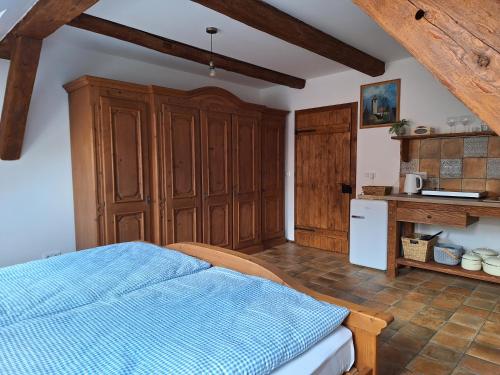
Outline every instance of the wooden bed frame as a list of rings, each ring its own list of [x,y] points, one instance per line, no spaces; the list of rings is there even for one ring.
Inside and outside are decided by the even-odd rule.
[[[378,337],[382,331],[393,319],[392,315],[367,308],[347,301],[322,294],[305,287],[300,283],[273,265],[248,255],[239,252],[205,244],[195,243],[177,243],[168,246],[169,249],[173,249],[208,262],[215,266],[223,267],[247,274],[262,277],[290,287],[311,296],[316,299],[348,308],[351,313],[342,324],[352,331],[355,350],[355,360],[354,369],[347,373],[353,375],[377,375],[377,349]]]

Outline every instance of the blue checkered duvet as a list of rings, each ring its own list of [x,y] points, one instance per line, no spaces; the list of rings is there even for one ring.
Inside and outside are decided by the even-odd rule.
[[[162,280],[156,277],[157,268],[151,270],[151,282],[145,282],[124,276],[134,287],[127,288],[124,282],[104,290],[119,290],[119,293],[103,293],[90,303],[75,305],[66,289],[73,290],[79,289],[75,284],[68,284],[65,289],[55,288],[53,295],[63,292],[70,303],[68,308],[19,320],[0,327],[0,374],[267,374],[303,352],[336,329],[348,314],[346,309],[320,302],[284,286],[259,278],[249,276],[218,267],[206,268],[204,262],[200,262],[198,270]],[[185,258],[185,262],[193,262],[191,258],[172,251],[161,251]],[[9,279],[3,272],[12,272],[12,268],[3,271],[0,280]]]
[[[167,251],[163,248],[142,242],[131,242],[100,247],[43,260],[36,261],[0,269],[0,327],[31,318],[82,306],[109,297],[116,296],[160,282],[209,268],[211,264],[175,251]]]

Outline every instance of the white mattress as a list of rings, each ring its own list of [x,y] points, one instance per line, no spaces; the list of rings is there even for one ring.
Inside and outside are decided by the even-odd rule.
[[[290,361],[273,372],[272,375],[295,375],[299,374],[330,375],[340,375],[347,371],[353,366],[355,356],[352,336],[352,332],[344,326],[340,326],[331,334],[304,353]]]

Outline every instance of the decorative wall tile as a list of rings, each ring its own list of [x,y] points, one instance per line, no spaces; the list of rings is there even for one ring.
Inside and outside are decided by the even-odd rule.
[[[486,190],[486,179],[463,179],[462,182],[462,190],[465,191],[476,191],[481,192]]]
[[[430,177],[439,177],[440,173],[440,160],[438,159],[421,159],[419,168],[421,172],[426,172],[429,178]]]
[[[486,157],[488,153],[488,137],[471,137],[467,138],[464,138],[464,157]]]
[[[439,187],[439,178],[436,178],[432,177],[424,180],[424,184],[423,185],[424,189],[438,189]]]
[[[486,179],[486,170],[487,158],[465,158],[463,161],[463,178],[476,178]]]
[[[443,139],[441,149],[441,158],[445,159],[449,159],[462,158],[464,153],[464,142],[463,138],[451,138],[447,139]]]
[[[419,169],[419,159],[412,159],[408,162],[404,162],[402,161],[400,165],[400,175],[404,175],[417,172]]]
[[[500,158],[489,158],[487,164],[487,178],[490,179],[500,179]]]
[[[442,189],[452,191],[461,191],[462,189],[462,179],[447,179],[441,178],[439,181],[439,188]]]
[[[486,191],[487,191],[489,196],[495,196],[493,197],[500,196],[500,180],[487,180],[486,183]]]
[[[442,159],[441,162],[440,173],[440,177],[445,178],[461,178],[462,176],[462,159]]]
[[[488,156],[491,157],[500,157],[500,137],[496,136],[498,137],[490,137],[489,141],[488,150]]]
[[[420,149],[420,158],[423,159],[440,159],[441,155],[441,139],[434,139],[430,138],[432,139],[425,139],[421,140]]]

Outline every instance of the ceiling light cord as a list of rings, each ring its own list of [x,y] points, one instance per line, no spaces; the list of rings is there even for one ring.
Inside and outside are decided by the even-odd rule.
[[[217,33],[218,29],[214,27],[207,27],[206,30],[207,33],[210,34],[210,52],[209,71],[209,76],[213,78],[216,74],[216,72],[215,65],[213,61],[213,35]]]

